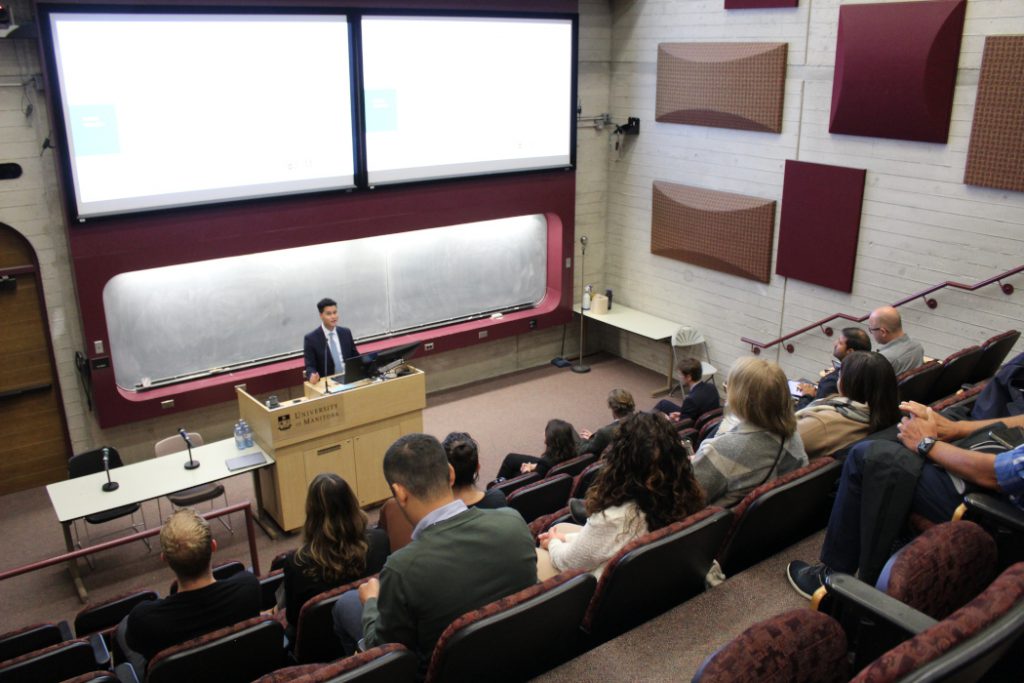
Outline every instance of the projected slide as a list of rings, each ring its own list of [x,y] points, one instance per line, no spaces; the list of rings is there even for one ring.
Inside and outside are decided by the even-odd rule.
[[[78,217],[82,218],[147,209],[341,188],[354,186],[348,30],[345,16],[253,15],[86,14],[54,12],[50,18]]]
[[[534,19],[365,16],[362,21],[368,180],[371,184],[565,166],[570,162],[572,114],[572,25],[569,19]]]

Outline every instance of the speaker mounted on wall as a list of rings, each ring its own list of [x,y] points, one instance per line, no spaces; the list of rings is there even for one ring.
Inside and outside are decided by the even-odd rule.
[[[966,184],[1024,192],[1024,35],[990,36],[986,37],[964,179]]]

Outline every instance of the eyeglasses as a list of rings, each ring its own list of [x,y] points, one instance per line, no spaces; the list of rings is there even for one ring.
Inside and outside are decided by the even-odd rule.
[[[885,330],[885,328],[881,327],[869,327],[867,328],[870,333],[872,333]]]

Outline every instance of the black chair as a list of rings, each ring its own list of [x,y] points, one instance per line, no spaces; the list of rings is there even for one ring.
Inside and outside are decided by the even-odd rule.
[[[1016,330],[1009,331],[993,336],[981,344],[983,352],[974,368],[972,375],[968,381],[974,383],[988,379],[994,376],[1013,347],[1019,339],[1021,332]]]
[[[283,645],[284,631],[281,623],[269,616],[261,615],[234,625],[214,631],[161,651],[148,663],[146,679],[148,683],[178,683],[182,681],[193,683],[247,683],[284,665],[286,661]]]
[[[541,516],[558,510],[567,503],[574,479],[565,474],[559,474],[515,490],[507,498],[508,505],[520,512],[524,519],[528,523]]]
[[[277,603],[277,599],[276,594],[279,587],[283,584],[284,578],[283,569],[275,569],[265,576],[259,578],[261,595],[261,611],[266,611],[274,608]]]
[[[55,623],[41,623],[28,626],[0,635],[0,663],[30,652],[63,642],[73,638],[69,625],[65,620]]]
[[[553,477],[562,474],[575,477],[583,471],[598,458],[596,454],[585,454],[562,462],[550,468],[545,477]]]
[[[987,530],[995,540],[997,547],[999,568],[1003,569],[1018,562],[1024,562],[1024,512],[1003,497],[991,493],[973,492],[966,495],[962,504],[953,515],[955,520],[961,519],[975,522]]]
[[[292,681],[304,683],[414,683],[420,662],[418,657],[404,646],[396,643],[388,643],[327,664],[306,664],[286,667],[258,679],[253,683],[288,683]]]
[[[116,449],[111,447],[103,447],[74,455],[68,461],[69,478],[76,478],[105,471],[103,458],[105,452],[108,456],[109,468],[112,470],[122,466],[122,460]],[[125,516],[130,516],[132,520],[130,527],[135,533],[147,529],[144,511],[141,504],[135,503],[110,509],[96,514],[88,515],[84,518],[87,540],[89,540],[88,526],[103,524]],[[82,548],[76,519],[73,525],[76,539],[75,543],[78,548]],[[148,538],[142,540],[148,550],[152,550]],[[140,524],[136,523],[134,517],[138,512],[142,520]],[[91,556],[86,556],[87,562],[92,565]]]
[[[199,503],[209,501],[213,510],[213,502],[216,498],[223,497],[225,508],[229,504],[224,485],[218,482],[212,482],[181,490],[167,495],[168,499],[174,507],[193,507]],[[185,451],[188,447],[179,434],[161,440],[154,445],[155,456],[159,457]],[[194,447],[205,444],[200,433],[189,431],[188,436]],[[229,516],[224,515],[217,518],[228,531],[233,534],[233,528],[230,523]]]
[[[502,491],[507,497],[514,491],[520,488],[541,480],[542,478],[538,472],[534,471],[501,481],[492,481],[487,486],[488,490],[494,488]]]
[[[956,352],[943,360],[942,369],[931,389],[931,399],[925,403],[930,403],[955,393],[970,381],[976,366],[983,354],[983,349],[978,346],[972,346]]]
[[[62,681],[79,675],[108,667],[110,662],[109,651],[100,637],[93,636],[88,639],[78,639],[68,640],[0,662],[0,683],[39,683],[45,681]]]
[[[246,571],[244,564],[236,560],[234,561],[228,561],[217,565],[212,568],[211,572],[215,580],[224,580],[232,576],[241,572]],[[178,592],[178,583],[176,579],[169,585],[168,594],[174,594]]]
[[[332,611],[335,603],[342,594],[355,589],[372,577],[366,577],[314,596],[305,602],[300,611],[296,631],[293,655],[296,662],[300,664],[332,661],[344,655],[340,641],[334,634]]]
[[[914,401],[926,404],[931,403],[932,388],[939,374],[942,370],[942,365],[933,360],[900,374],[897,378],[899,401]]]
[[[489,681],[520,681],[529,679],[573,657],[580,642],[580,623],[596,587],[596,578],[582,570],[570,570],[463,615],[450,624],[437,641],[426,676],[427,683],[450,681],[467,681],[485,678]]]
[[[570,497],[577,498],[583,498],[599,472],[603,466],[603,462],[599,460],[590,465],[579,474],[575,478],[572,489],[570,493]]]
[[[158,592],[151,590],[137,590],[97,603],[88,606],[79,611],[74,620],[74,628],[76,636],[81,638],[98,632],[104,639],[108,647],[112,647],[112,634],[122,619],[140,602],[159,599]]]

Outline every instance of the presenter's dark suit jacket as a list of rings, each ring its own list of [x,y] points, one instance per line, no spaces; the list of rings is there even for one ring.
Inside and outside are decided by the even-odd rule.
[[[323,377],[333,375],[342,370],[334,368],[334,363],[327,348],[327,339],[322,327],[319,326],[304,337],[304,348],[305,374],[307,379],[315,372]],[[346,327],[337,326],[335,330],[338,336],[340,355],[343,360],[358,355],[351,331]]]

